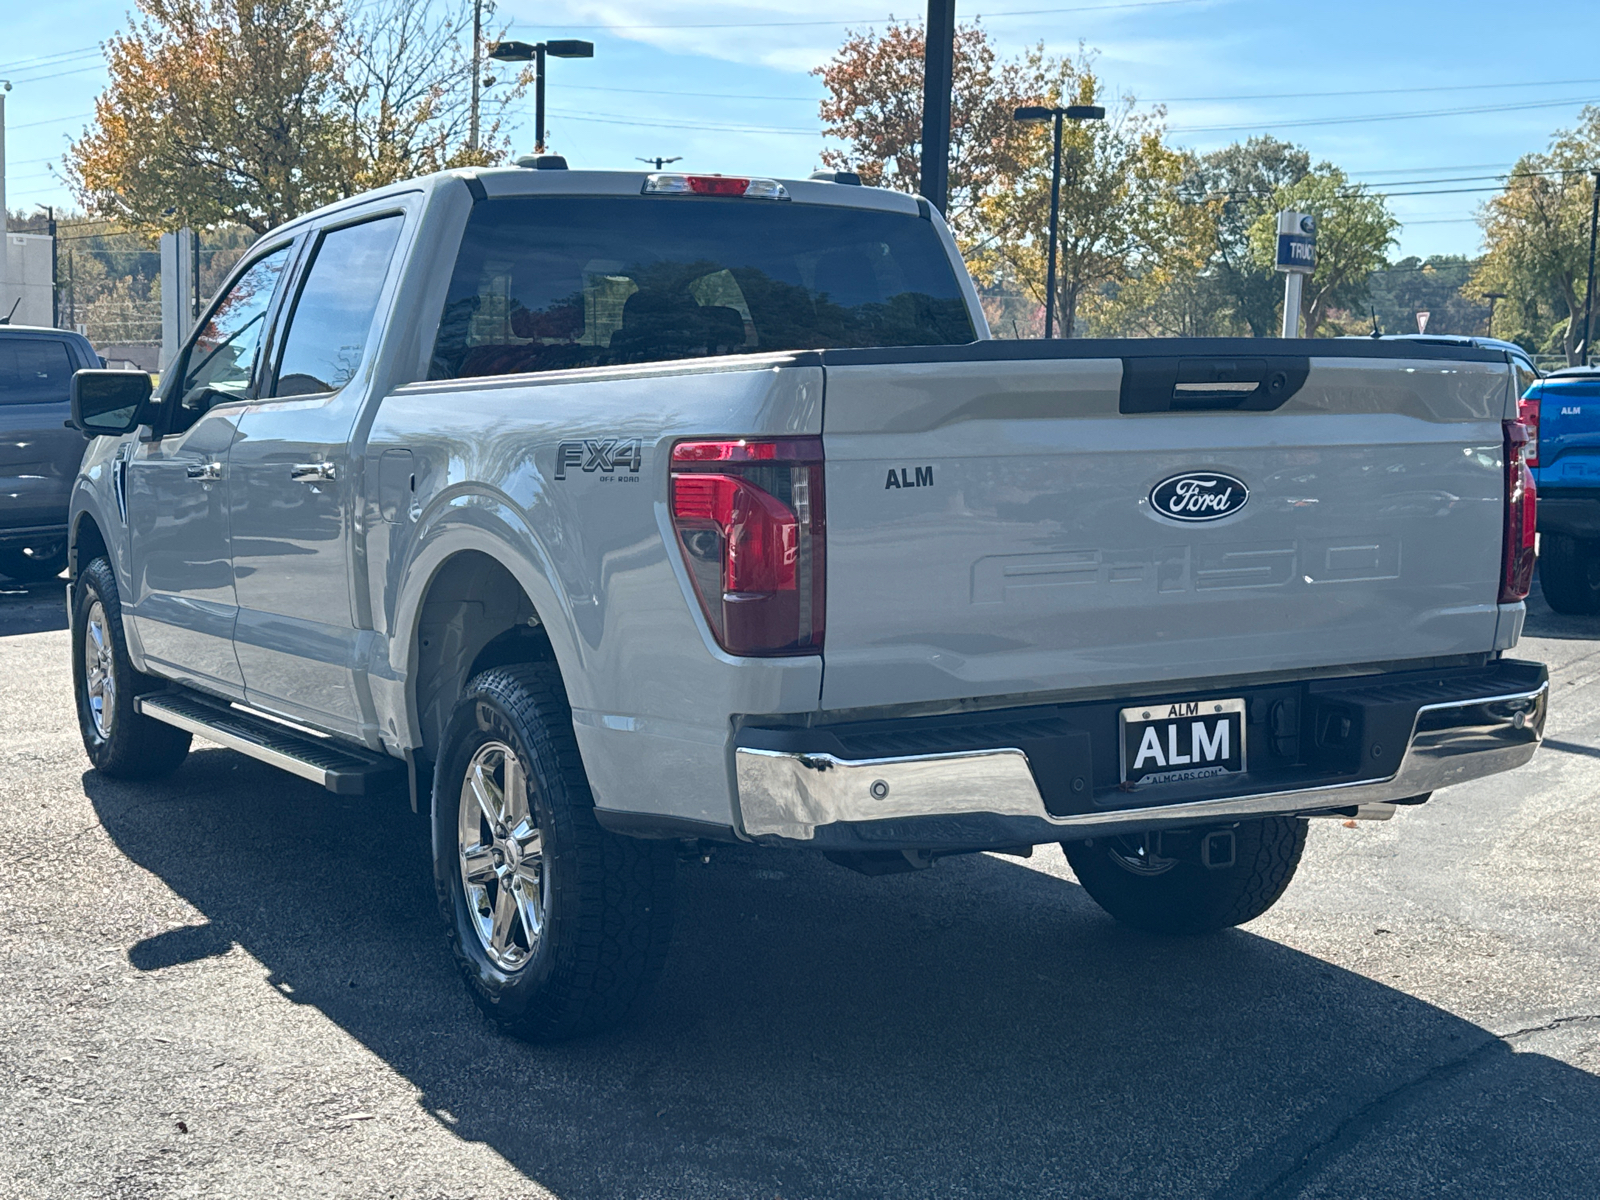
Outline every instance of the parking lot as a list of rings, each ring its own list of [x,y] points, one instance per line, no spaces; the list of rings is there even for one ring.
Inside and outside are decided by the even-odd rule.
[[[1600,1181],[1600,623],[1554,617],[1535,596],[1522,655],[1550,663],[1554,695],[1547,743],[1527,769],[1449,791],[1387,823],[1315,822],[1304,865],[1283,902],[1248,928],[1187,942],[1140,935],[1115,925],[1078,889],[1059,851],[945,860],[930,872],[872,880],[802,854],[727,848],[681,870],[674,956],[652,1004],[629,1028],[588,1041],[538,1048],[496,1036],[457,982],[434,911],[426,827],[401,799],[344,799],[202,742],[174,778],[157,785],[116,784],[87,771],[72,712],[67,634],[57,586],[25,593],[0,582],[0,912],[0,1121],[0,1194],[9,1197],[323,1196],[560,1197],[1392,1196],[1596,1196]]]

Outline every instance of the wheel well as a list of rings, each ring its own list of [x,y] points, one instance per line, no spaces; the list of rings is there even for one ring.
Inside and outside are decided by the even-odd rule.
[[[469,550],[446,560],[431,582],[419,613],[415,696],[425,758],[434,761],[453,706],[470,678],[489,667],[523,662],[554,661],[550,640],[531,601],[508,569],[486,554]]]
[[[85,512],[79,519],[69,540],[69,578],[76,580],[82,567],[101,555],[109,558],[108,546],[94,518]]]

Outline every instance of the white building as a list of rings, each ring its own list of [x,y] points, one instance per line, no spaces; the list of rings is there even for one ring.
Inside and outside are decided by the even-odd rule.
[[[5,270],[0,275],[0,319],[11,313],[10,324],[48,327],[52,325],[52,304],[51,239],[48,235],[7,232],[4,236]]]

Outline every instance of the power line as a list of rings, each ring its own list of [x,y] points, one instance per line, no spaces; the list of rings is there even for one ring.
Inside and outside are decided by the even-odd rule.
[[[818,20],[754,22],[675,23],[622,25],[618,24],[571,24],[555,25],[539,22],[511,22],[509,27],[612,32],[665,31],[684,29],[758,29],[816,27],[846,27],[898,22],[893,14],[880,18],[858,18],[850,20]],[[1204,3],[1209,0],[1131,0],[1127,2],[1102,5],[975,13],[973,19],[984,19],[1065,14],[1080,14]]]
[[[1159,98],[1149,98],[1142,103],[1217,102],[1297,98],[1329,98],[1374,95],[1406,94],[1457,91],[1476,91],[1510,88],[1583,85],[1600,83],[1600,78],[1569,80],[1545,80],[1514,83],[1481,83],[1416,87],[1287,93],[1264,93],[1229,96],[1194,96]]]
[[[1281,128],[1306,127],[1493,113],[1550,108],[1579,104],[1588,105],[1598,102],[1593,98],[1578,97],[1558,100],[1454,108],[1450,109],[1321,118],[1310,118],[1210,126],[1168,126],[1168,133],[1182,133],[1252,131]]]

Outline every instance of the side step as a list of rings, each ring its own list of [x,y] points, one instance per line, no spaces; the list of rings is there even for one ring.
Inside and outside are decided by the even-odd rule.
[[[312,781],[339,795],[362,795],[402,780],[406,768],[401,760],[294,730],[271,719],[234,708],[224,702],[190,692],[168,691],[135,697],[135,711]]]

